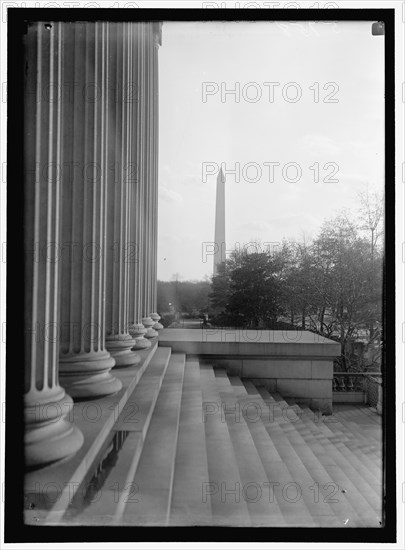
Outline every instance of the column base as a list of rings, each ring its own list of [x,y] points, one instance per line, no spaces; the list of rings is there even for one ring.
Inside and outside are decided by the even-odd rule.
[[[158,335],[157,331],[152,328],[155,323],[151,317],[150,316],[142,319],[142,322],[145,327],[147,331],[145,335],[145,338],[154,338],[158,336]]]
[[[114,377],[110,371],[115,365],[115,361],[107,350],[106,351],[94,352],[82,353],[74,355],[61,356],[59,362],[59,377],[60,383],[66,390],[73,399],[95,398],[115,393],[121,389],[122,385],[121,381]]]
[[[132,351],[135,341],[129,334],[119,335],[107,336],[105,340],[107,350],[108,350],[115,361],[115,368],[134,366],[138,364],[141,359],[139,355]]]
[[[28,471],[44,467],[55,462],[72,457],[82,446],[84,439],[81,431],[66,419],[73,407],[73,402],[70,396],[66,394],[64,390],[60,388],[61,399],[41,403],[35,402],[35,397],[30,393],[30,403],[25,406],[26,427],[25,440],[25,464]],[[43,398],[43,391],[38,391],[38,398]]]
[[[153,344],[149,340],[144,337],[143,337],[135,339],[137,340],[133,348],[135,350],[141,350],[150,348],[152,345]]]
[[[154,322],[155,323],[152,328],[156,331],[158,331],[164,328],[162,324],[159,323],[159,321],[161,317],[156,313],[152,313],[150,316],[151,318]]]
[[[132,349],[134,350],[138,350],[150,348],[152,344],[149,340],[145,339],[144,335],[145,335],[147,331],[144,326],[140,323],[136,323],[129,326],[128,330],[130,334],[135,340],[135,344]]]

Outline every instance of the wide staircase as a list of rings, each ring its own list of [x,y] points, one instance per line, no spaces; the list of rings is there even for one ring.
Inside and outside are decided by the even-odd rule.
[[[169,347],[159,347],[139,381],[114,427],[115,435],[110,451],[98,465],[91,481],[76,495],[58,523],[88,525],[174,526],[211,525],[227,526],[377,527],[383,526],[382,505],[382,444],[381,417],[366,406],[338,405],[331,416],[323,416],[248,381],[231,376],[200,358],[172,352]]]

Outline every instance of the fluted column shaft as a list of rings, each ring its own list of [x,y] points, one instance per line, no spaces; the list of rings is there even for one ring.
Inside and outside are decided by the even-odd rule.
[[[144,55],[145,23],[133,23],[131,29],[133,36],[133,70],[136,102],[135,102],[132,120],[132,135],[133,143],[132,150],[136,177],[133,183],[131,217],[131,239],[136,255],[136,262],[130,266],[129,310],[130,334],[137,340],[133,349],[143,349],[151,347],[151,342],[143,337],[147,331],[142,323],[143,309],[142,303],[143,289],[143,248],[141,244],[144,233],[143,229],[144,217],[143,213],[144,179],[141,170],[145,140],[144,132],[145,124],[145,116],[144,107],[145,103],[144,82],[144,72],[145,62]]]
[[[110,59],[114,60],[109,73],[109,84],[115,95],[109,99],[109,117],[112,130],[109,146],[109,161],[115,168],[115,177],[109,177],[108,194],[107,266],[106,321],[106,345],[116,362],[117,367],[129,366],[138,363],[141,358],[131,349],[136,342],[129,333],[129,295],[130,273],[136,263],[130,229],[130,210],[135,177],[132,156],[132,122],[134,98],[133,91],[133,76],[132,35],[130,31],[131,23],[111,23],[111,46]]]
[[[26,249],[24,281],[25,287],[25,432],[26,467],[37,468],[72,455],[80,448],[83,442],[83,435],[66,418],[73,406],[72,399],[59,384],[58,361],[59,339],[59,307],[60,241],[61,197],[60,167],[63,126],[60,93],[63,80],[62,59],[63,27],[61,23],[53,23],[49,29],[42,22],[29,24],[26,36],[25,119],[25,141],[24,145],[25,167],[25,194],[24,225]]]
[[[155,32],[154,37],[152,62],[153,74],[153,132],[153,198],[152,202],[153,224],[152,230],[153,240],[153,247],[155,251],[153,258],[153,276],[152,285],[151,308],[153,312],[156,312],[157,302],[157,248],[158,242],[157,238],[158,222],[158,147],[159,143],[158,138],[159,116],[158,59],[158,50],[159,46],[158,39]]]
[[[143,279],[144,304],[142,321],[147,329],[146,337],[151,338],[157,336],[157,332],[153,328],[156,322],[151,318],[152,308],[152,293],[155,283],[154,277],[153,264],[157,251],[154,245],[153,236],[154,213],[153,212],[154,204],[153,200],[154,194],[154,143],[155,139],[154,124],[155,104],[154,91],[154,66],[153,62],[154,54],[154,30],[153,25],[147,24],[145,31],[145,96],[146,100],[145,111],[145,132],[149,139],[147,139],[143,157],[143,176],[145,189],[144,210],[144,217],[145,237],[142,243],[144,248]]]
[[[146,23],[140,23],[140,38],[139,43],[140,51],[139,90],[139,144],[138,148],[139,168],[139,214],[138,218],[139,250],[139,266],[138,303],[137,308],[141,318],[144,316],[146,303],[146,290],[145,286],[146,282],[145,267],[146,261],[145,248],[144,243],[146,238],[145,211],[144,207],[146,194],[145,167],[145,160],[147,144],[146,135],[146,115],[147,95],[146,80],[145,76],[146,72]]]
[[[116,364],[105,346],[105,308],[106,232],[106,194],[108,137],[111,130],[108,126],[108,99],[107,72],[109,56],[108,22],[66,24],[66,35],[64,56],[65,80],[74,83],[73,100],[64,95],[64,122],[66,126],[66,138],[64,144],[63,183],[63,212],[62,239],[64,243],[73,243],[70,253],[64,256],[61,283],[61,325],[60,368],[61,383],[73,397],[80,398],[96,397],[116,392],[123,386],[109,371]]]
[[[153,47],[152,62],[153,84],[153,124],[152,133],[153,131],[152,145],[153,149],[152,154],[153,161],[152,190],[152,238],[154,254],[152,260],[152,278],[151,301],[151,308],[152,312],[150,315],[154,322],[153,329],[158,331],[164,327],[159,323],[160,317],[156,310],[157,306],[157,262],[158,240],[158,147],[159,143],[158,139],[159,117],[159,93],[158,70],[158,51],[160,43],[161,23],[154,23],[153,30]]]
[[[142,108],[144,120],[143,128],[143,132],[145,142],[142,148],[141,171],[143,194],[143,210],[142,214],[143,224],[143,237],[141,243],[143,250],[142,273],[142,321],[147,330],[146,336],[150,338],[152,330],[153,322],[149,316],[150,312],[149,291],[150,244],[149,239],[150,215],[149,208],[149,200],[151,188],[150,183],[150,150],[151,146],[150,121],[150,108],[151,104],[150,85],[150,25],[144,24],[143,37],[143,56],[144,62],[142,78],[142,87],[143,91]],[[146,135],[150,139],[145,139]]]

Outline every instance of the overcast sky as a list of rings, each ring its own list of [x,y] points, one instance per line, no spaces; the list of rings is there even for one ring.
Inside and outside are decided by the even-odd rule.
[[[264,242],[315,236],[324,219],[332,218],[341,208],[356,209],[356,195],[368,186],[380,190],[384,185],[384,36],[372,36],[370,22],[326,23],[247,22],[235,23],[222,22],[190,23],[179,22],[163,24],[163,44],[159,51],[160,136],[159,142],[159,222],[158,279],[170,281],[177,272],[179,280],[199,279],[212,274],[213,264],[212,256],[204,257],[202,253],[214,239],[216,169],[222,162],[225,170],[237,169],[237,175],[229,173],[226,177],[226,237],[228,249],[259,239]],[[239,101],[231,94],[221,96],[221,92],[236,88],[240,88]],[[269,163],[280,163],[271,175]]]

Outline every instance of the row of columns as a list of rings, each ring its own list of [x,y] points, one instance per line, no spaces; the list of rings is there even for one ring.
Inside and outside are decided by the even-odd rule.
[[[36,468],[74,454],[84,442],[79,430],[66,420],[75,399],[90,399],[118,392],[122,385],[112,369],[135,365],[141,360],[136,350],[152,346],[149,339],[157,335],[159,317],[156,313],[157,135],[157,47],[160,41],[160,25],[152,23],[82,23],[41,22],[29,24],[26,36],[25,117],[25,239],[27,250],[25,266],[26,296],[25,318],[26,350],[25,374],[26,462],[28,468]]]

